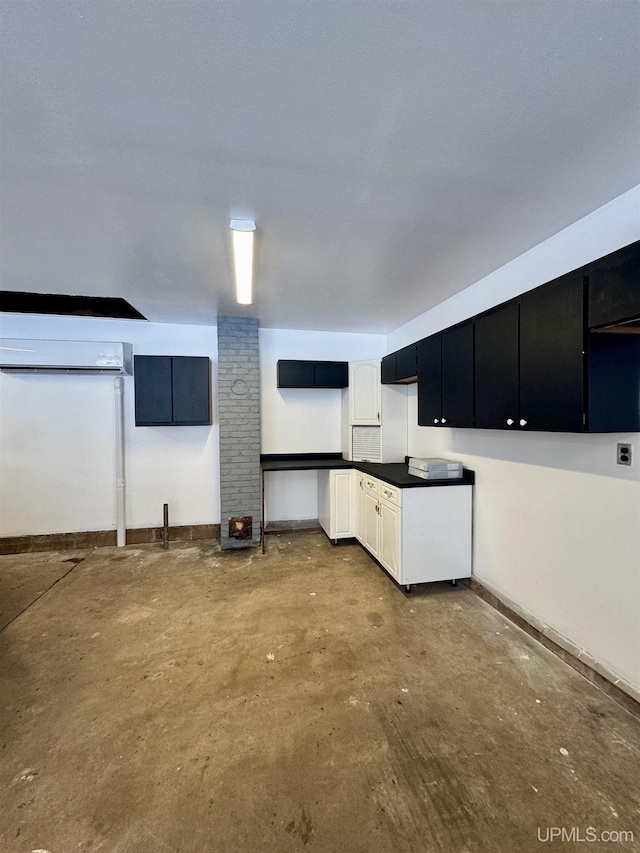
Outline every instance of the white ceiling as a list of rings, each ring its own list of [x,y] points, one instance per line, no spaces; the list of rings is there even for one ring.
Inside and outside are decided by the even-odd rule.
[[[387,332],[457,292],[640,182],[640,3],[603,0],[497,0],[418,0],[219,0],[215,2],[2,0],[1,106],[2,258],[0,289],[124,297],[152,321],[214,324],[217,314],[256,316],[266,327]],[[228,222],[232,218],[254,218],[258,224],[256,299],[248,309],[233,303]]]

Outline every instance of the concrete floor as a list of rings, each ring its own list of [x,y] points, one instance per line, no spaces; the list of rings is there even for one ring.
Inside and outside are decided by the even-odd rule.
[[[5,853],[104,851],[111,853],[282,853],[305,850],[321,853],[425,853],[429,851],[511,853],[543,850],[553,828],[586,835],[587,830],[634,832],[635,841],[587,843],[587,850],[637,850],[640,839],[640,722],[465,588],[439,584],[418,587],[410,596],[401,591],[356,543],[332,546],[321,532],[269,537],[266,552],[220,552],[214,542],[173,546],[166,553],[158,545],[0,557],[0,747],[0,849]],[[554,840],[551,850],[576,850],[576,841]]]

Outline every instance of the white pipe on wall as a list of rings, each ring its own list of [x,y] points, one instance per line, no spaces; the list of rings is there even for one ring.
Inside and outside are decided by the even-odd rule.
[[[124,380],[121,376],[114,379],[115,407],[116,447],[116,499],[117,521],[117,547],[126,546],[125,477],[124,454]]]

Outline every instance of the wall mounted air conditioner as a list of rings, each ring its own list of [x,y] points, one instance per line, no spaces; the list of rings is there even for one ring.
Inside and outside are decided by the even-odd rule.
[[[132,345],[128,343],[114,342],[44,340],[0,339],[0,371],[9,372],[34,373],[100,374],[121,375],[133,373]]]

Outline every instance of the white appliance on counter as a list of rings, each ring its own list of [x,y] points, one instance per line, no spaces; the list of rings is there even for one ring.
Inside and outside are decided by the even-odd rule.
[[[407,416],[408,402],[407,385],[381,385],[381,359],[349,362],[349,386],[342,391],[342,458],[352,461],[366,461],[383,463],[404,462],[407,454]]]

